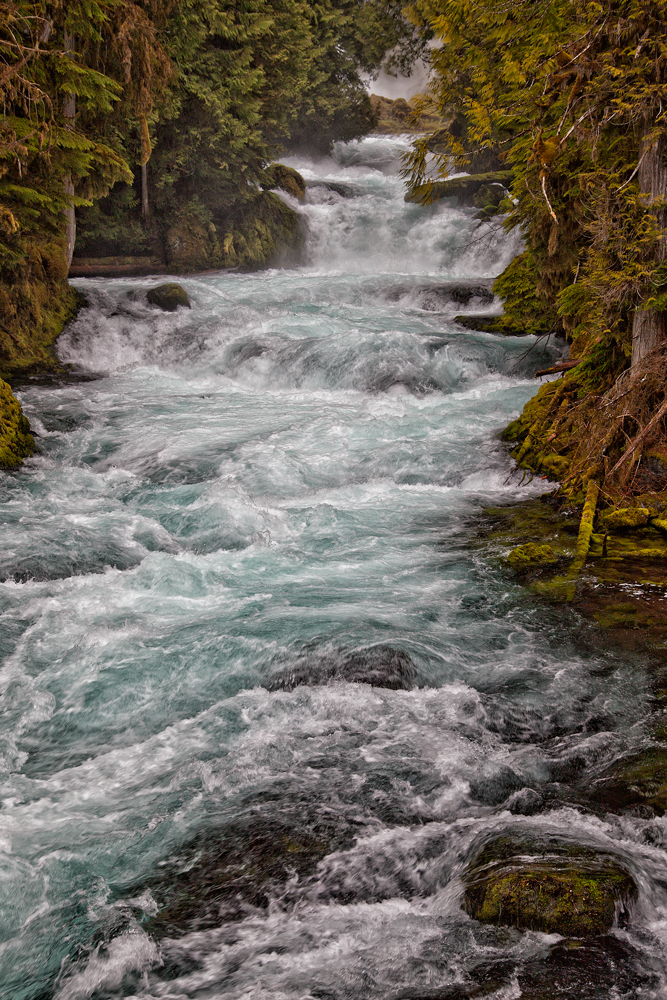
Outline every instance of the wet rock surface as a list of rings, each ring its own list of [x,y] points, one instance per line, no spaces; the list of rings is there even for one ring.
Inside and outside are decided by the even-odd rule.
[[[188,308],[191,308],[190,302],[187,293],[183,287],[176,283],[165,283],[148,290],[146,294],[146,298],[149,303],[156,306],[164,311],[173,312],[180,306]]]
[[[409,690],[417,684],[418,678],[417,671],[410,657],[403,651],[387,645],[377,645],[367,649],[303,661],[270,677],[266,685],[270,691],[291,690],[300,685],[320,685],[339,680],[395,690]]]
[[[174,936],[218,926],[224,922],[240,920],[254,910],[266,910],[271,899],[282,894],[287,883],[295,883],[311,875],[322,858],[343,841],[344,837],[320,826],[251,814],[232,824],[203,833],[180,849],[178,854],[164,863],[164,874],[149,887],[160,908],[146,928],[154,937]]]
[[[522,929],[561,934],[568,937],[590,937],[608,932],[615,923],[627,924],[632,903],[637,897],[637,887],[631,875],[614,855],[554,837],[508,833],[485,844],[470,862],[464,875],[466,911],[474,918],[483,922],[512,926]]]
[[[268,190],[277,188],[291,195],[301,201],[306,193],[306,183],[303,177],[293,168],[281,163],[273,163],[266,168],[267,180],[267,184],[263,186]]]
[[[585,941],[577,940],[566,940],[552,948],[547,956],[527,962],[517,976],[522,1000],[606,1000],[615,996],[637,996],[657,985],[657,978],[648,973],[640,971],[639,955],[631,946],[611,935]]]

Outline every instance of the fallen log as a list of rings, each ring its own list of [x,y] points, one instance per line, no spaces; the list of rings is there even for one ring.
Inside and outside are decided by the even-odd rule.
[[[551,374],[555,374],[567,371],[571,369],[580,363],[582,359],[573,359],[554,364],[554,365],[546,369],[540,370],[535,373],[536,378]]]

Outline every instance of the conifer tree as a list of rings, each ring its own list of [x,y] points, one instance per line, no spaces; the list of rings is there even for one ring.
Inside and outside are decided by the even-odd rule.
[[[664,163],[664,112],[667,102],[667,4],[662,0],[613,0],[607,5],[581,0],[547,0],[509,4],[495,0],[416,0],[411,9],[413,20],[427,22],[440,44],[432,53],[437,100],[444,115],[457,110],[464,126],[439,136],[441,172],[448,172],[451,155],[458,168],[470,163],[471,154],[494,150],[515,169],[509,225],[521,227],[528,245],[520,266],[531,276],[544,308],[557,307],[565,330],[597,338],[631,358],[633,364],[666,337],[667,273],[665,262],[667,173]],[[428,139],[416,148],[407,166],[414,185],[427,183]]]

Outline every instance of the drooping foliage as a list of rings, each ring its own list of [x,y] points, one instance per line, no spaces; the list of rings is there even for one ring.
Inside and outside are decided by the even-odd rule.
[[[396,0],[140,0],[0,0],[0,89],[3,101],[0,145],[0,371],[47,359],[46,349],[75,305],[75,295],[66,283],[68,259],[74,248],[74,206],[78,217],[77,251],[86,254],[145,254],[180,269],[265,263],[280,247],[298,242],[296,216],[267,187],[266,168],[284,148],[313,147],[327,152],[332,140],[366,134],[376,121],[359,73],[375,71],[385,58],[404,69],[422,50],[426,40],[404,17]]]
[[[425,199],[433,177],[458,169],[471,169],[490,157],[514,170],[505,224],[522,230],[526,250],[496,282],[512,321],[530,331],[541,317],[572,340],[571,354],[583,361],[564,378],[564,391],[544,390],[538,428],[534,419],[516,431],[524,447],[529,431],[533,434],[520,459],[546,471],[545,454],[559,455],[559,478],[571,468],[580,438],[592,424],[603,426],[608,409],[593,416],[594,400],[611,388],[624,369],[660,347],[667,335],[666,207],[667,171],[664,160],[667,83],[667,4],[662,0],[613,0],[605,4],[583,0],[547,0],[509,4],[498,0],[417,0],[411,7],[413,19],[427,22],[439,44],[433,51],[435,94],[442,115],[450,120],[449,128],[417,143],[405,170]],[[601,429],[597,465],[586,448],[586,467],[575,461],[578,476],[609,474],[638,423],[620,416],[611,435]],[[572,402],[588,398],[575,422],[564,420]],[[641,405],[649,412],[662,402],[659,395]]]
[[[44,359],[46,348],[75,306],[75,295],[66,282],[68,264],[64,222],[74,206],[106,194],[116,182],[131,179],[133,175],[117,144],[104,142],[94,125],[100,116],[112,115],[118,103],[138,111],[150,107],[150,96],[163,83],[170,65],[157,39],[154,8],[147,12],[140,3],[122,3],[117,0],[59,0],[31,3],[26,0],[7,0],[0,5],[0,88],[4,111],[0,126],[0,362],[30,364]],[[140,60],[147,84],[138,83],[130,70],[132,58]]]

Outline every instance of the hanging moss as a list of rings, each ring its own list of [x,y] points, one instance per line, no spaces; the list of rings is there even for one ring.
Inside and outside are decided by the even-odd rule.
[[[35,443],[30,431],[30,425],[23,413],[19,402],[12,394],[10,386],[0,379],[0,467],[15,467],[21,464],[22,460],[35,452]]]
[[[57,367],[59,363],[52,350],[52,346],[68,320],[75,316],[83,297],[68,284],[64,240],[45,235],[32,237],[30,253],[11,267],[6,266],[0,270],[0,375],[5,377],[34,368]]]

